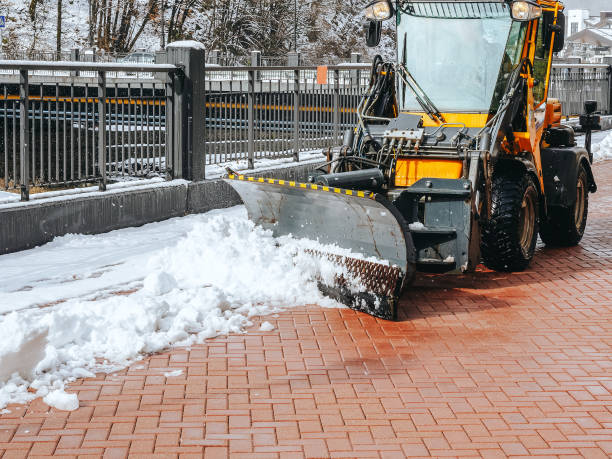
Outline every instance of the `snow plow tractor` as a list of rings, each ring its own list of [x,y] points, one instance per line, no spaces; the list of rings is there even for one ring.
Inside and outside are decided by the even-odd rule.
[[[278,234],[311,239],[352,251],[355,255],[312,252],[315,256],[326,257],[342,268],[332,282],[320,280],[320,290],[353,308],[386,319],[396,319],[399,296],[413,280],[416,272],[441,273],[473,271],[480,263],[496,271],[521,271],[528,267],[534,255],[538,234],[547,246],[572,246],[578,244],[584,234],[588,212],[589,193],[596,192],[589,151],[576,145],[573,128],[561,125],[561,103],[548,97],[553,55],[564,47],[565,21],[562,2],[550,0],[524,1],[383,1],[372,2],[366,9],[366,43],[373,48],[380,44],[383,20],[396,21],[396,61],[386,63],[378,56],[374,61],[369,89],[358,108],[358,125],[345,134],[343,145],[326,150],[327,162],[304,183],[230,175],[226,179],[244,200],[250,219]],[[596,104],[587,102],[582,120],[588,134],[597,122]]]

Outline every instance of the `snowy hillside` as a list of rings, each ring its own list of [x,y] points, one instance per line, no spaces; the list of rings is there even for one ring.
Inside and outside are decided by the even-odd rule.
[[[6,26],[3,37],[4,50],[52,52],[56,50],[56,31],[57,11],[55,2],[45,1],[38,4],[35,19],[31,19],[29,14],[30,0],[0,0],[0,10],[6,17]],[[70,0],[63,9],[63,21],[65,33],[62,40],[62,48],[67,51],[75,47],[82,47],[87,46],[88,27],[88,0]]]
[[[111,1],[112,7],[100,7],[97,13],[89,11],[91,3],[98,4],[104,0],[62,0],[62,26],[61,43],[62,51],[93,45],[111,52],[125,53],[135,48],[158,49],[165,43],[179,39],[193,39],[203,42],[208,49],[216,49],[235,55],[246,55],[252,50],[260,50],[265,55],[283,56],[294,48],[294,27],[297,19],[298,49],[310,60],[323,59],[332,61],[350,56],[351,52],[360,52],[367,55],[377,52],[365,48],[362,10],[367,1],[319,0],[298,3],[298,13],[295,17],[293,0],[254,2],[247,0],[182,0],[176,3],[193,7],[175,10],[170,8],[161,9],[158,2],[150,0],[134,0],[134,9],[126,12],[121,6],[126,0]],[[3,48],[6,53],[39,52],[55,52],[57,36],[57,0],[0,0],[0,14],[7,14],[7,24],[3,37]],[[384,32],[382,49],[392,50],[392,23]],[[89,25],[90,16],[94,18],[92,32]]]

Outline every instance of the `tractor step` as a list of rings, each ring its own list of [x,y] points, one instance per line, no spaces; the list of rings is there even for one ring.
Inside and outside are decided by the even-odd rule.
[[[457,232],[457,228],[447,228],[439,227],[441,228],[423,227],[418,227],[410,226],[410,230],[413,235],[442,235],[455,236]]]

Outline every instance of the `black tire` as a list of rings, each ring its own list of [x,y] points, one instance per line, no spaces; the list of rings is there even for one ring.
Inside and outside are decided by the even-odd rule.
[[[511,169],[497,174],[493,177],[492,194],[491,219],[483,224],[481,235],[481,253],[484,264],[490,269],[507,272],[521,271],[527,268],[533,258],[537,241],[539,213],[539,195],[538,188],[533,178],[528,173]]]
[[[577,196],[576,202],[570,208],[554,208],[550,209],[547,221],[543,221],[540,228],[540,236],[543,242],[548,246],[567,247],[576,246],[581,240],[584,234],[587,222],[588,214],[589,196],[589,182],[587,172],[581,164],[576,182]]]

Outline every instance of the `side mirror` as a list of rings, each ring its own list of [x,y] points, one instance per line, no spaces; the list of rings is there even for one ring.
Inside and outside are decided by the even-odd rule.
[[[554,22],[554,12],[544,12],[543,16],[544,26],[544,30],[546,30],[546,45],[547,49],[550,49],[552,35],[554,31],[554,42],[552,42],[552,49],[554,53],[558,53],[564,49],[565,41],[565,37],[566,17],[562,12],[558,12],[556,25]]]
[[[366,30],[366,45],[369,47],[375,47],[379,45],[381,39],[382,29],[382,22],[378,21],[373,21],[369,20],[365,26]]]
[[[557,28],[553,45],[553,52],[557,53],[564,49],[565,41],[566,18],[562,11],[558,13],[556,28]]]
[[[596,112],[598,107],[598,102],[594,100],[586,100],[584,104],[584,108],[586,115],[590,115]]]

